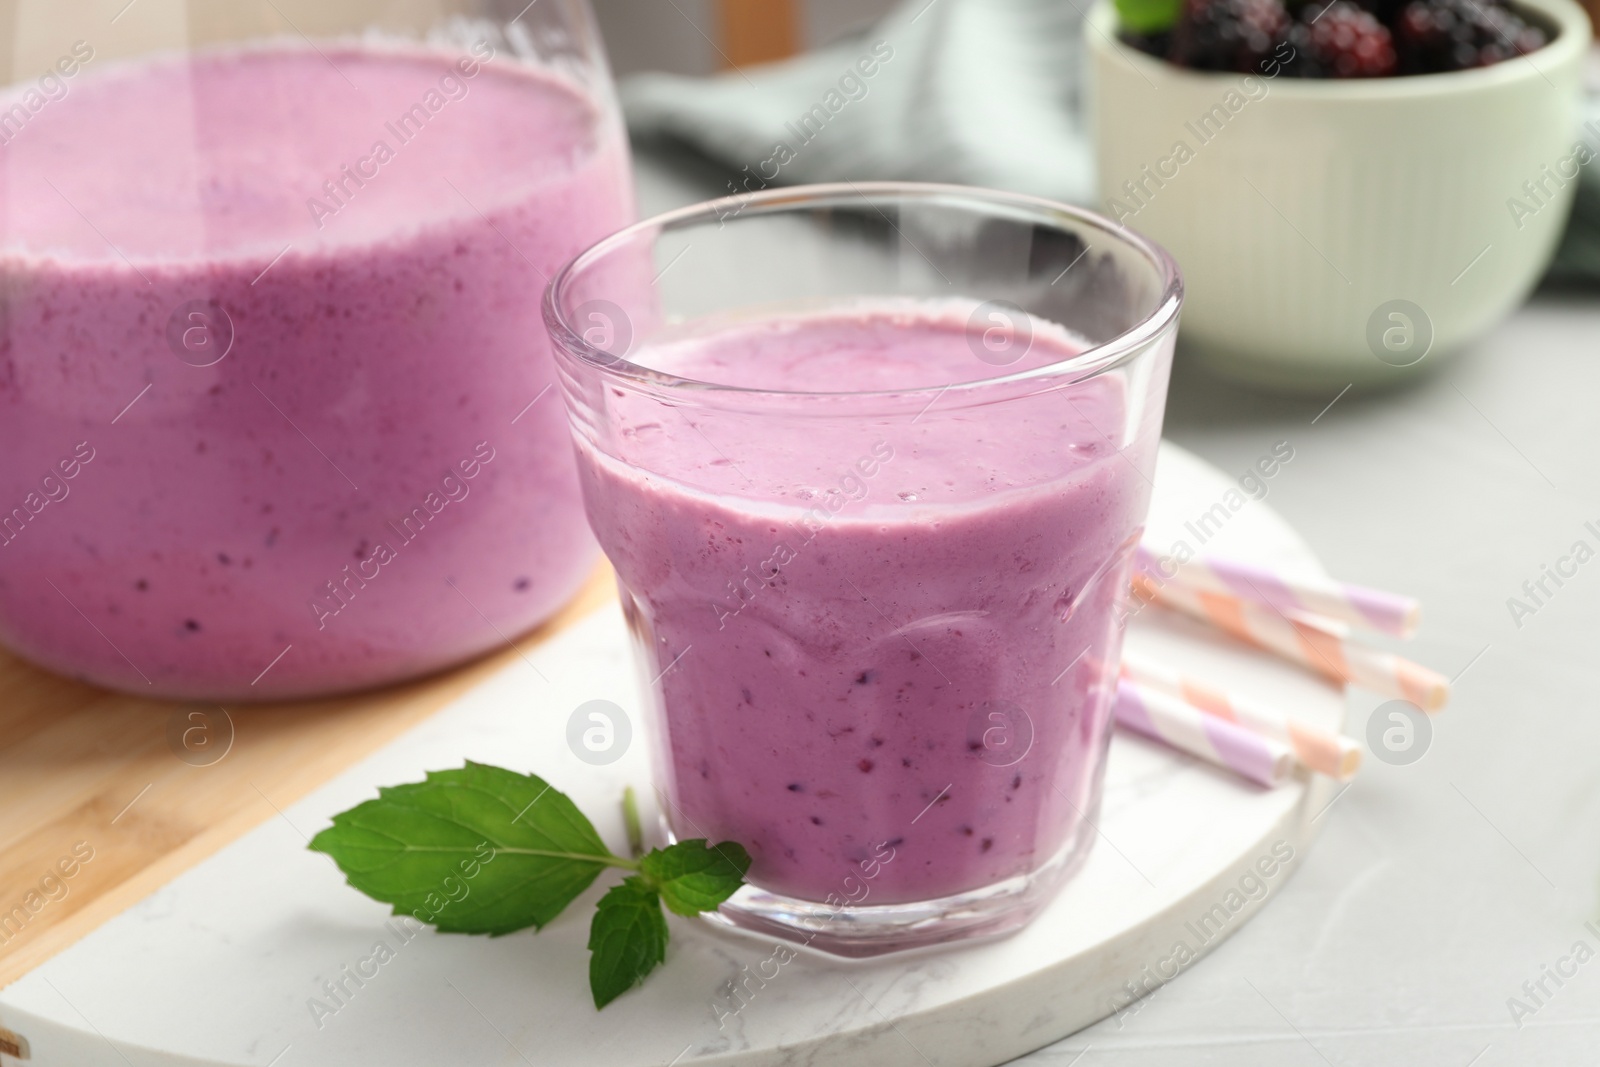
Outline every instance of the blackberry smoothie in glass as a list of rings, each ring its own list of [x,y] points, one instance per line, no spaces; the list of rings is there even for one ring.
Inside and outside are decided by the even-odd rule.
[[[844,955],[867,955],[962,937],[1002,933],[1024,923],[1087,852],[1103,773],[1121,636],[1116,612],[1148,503],[1181,287],[1165,254],[1090,215],[1024,197],[932,186],[795,189],[705,206],[637,225],[581,255],[551,286],[546,308],[571,412],[588,519],[616,571],[652,700],[661,808],[671,835],[734,839],[751,851],[750,884],[723,909],[723,919]]]
[[[562,261],[632,217],[627,149],[583,3],[553,2],[514,25],[465,16],[490,4],[434,3],[442,20],[416,39],[377,30],[311,44],[297,37],[222,42],[173,53],[116,59],[103,36],[76,52],[73,74],[35,110],[25,83],[0,100],[0,642],[39,663],[89,681],[145,694],[200,699],[264,699],[353,689],[423,673],[496,646],[553,613],[585,580],[594,557],[535,297]],[[540,24],[569,29],[561,55],[530,52]]]

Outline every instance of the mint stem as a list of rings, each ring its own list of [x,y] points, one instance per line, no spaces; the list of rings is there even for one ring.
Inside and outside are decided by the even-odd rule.
[[[635,792],[629,785],[624,791],[622,803],[625,826],[631,855],[636,860],[644,854],[643,838]]]

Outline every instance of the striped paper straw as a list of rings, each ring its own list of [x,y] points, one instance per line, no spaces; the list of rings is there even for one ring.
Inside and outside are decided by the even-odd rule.
[[[1284,743],[1257,734],[1204,712],[1162,692],[1121,680],[1118,684],[1115,705],[1116,722],[1120,725],[1229,770],[1264,786],[1276,786],[1289,775],[1294,764],[1292,753]]]
[[[1137,684],[1172,695],[1208,714],[1288,745],[1296,757],[1311,770],[1345,782],[1355,775],[1362,758],[1360,746],[1352,739],[1304,724],[1256,700],[1220,690],[1149,659],[1124,650],[1122,661],[1123,677]]]
[[[1158,553],[1141,544],[1137,558],[1137,568],[1160,581],[1172,582],[1204,592],[1225,594],[1272,607],[1286,613],[1300,613],[1336,620],[1355,627],[1408,638],[1416,631],[1421,607],[1415,599],[1379,590],[1319,578],[1291,577],[1270,569],[1237,560],[1203,555],[1178,565],[1170,564],[1167,571],[1160,570]]]
[[[1133,580],[1134,595],[1141,600],[1157,602],[1215,626],[1242,641],[1264,649],[1340,683],[1356,685],[1386,695],[1403,698],[1430,712],[1440,710],[1448,700],[1449,682],[1444,676],[1402,657],[1346,640],[1335,625],[1316,625],[1305,619],[1291,618],[1230,595],[1201,592],[1171,583],[1161,584],[1142,573],[1135,573]]]

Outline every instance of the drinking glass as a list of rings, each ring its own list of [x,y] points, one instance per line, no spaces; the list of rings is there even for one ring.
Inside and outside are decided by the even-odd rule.
[[[493,648],[552,614],[588,577],[597,552],[586,526],[536,295],[563,261],[634,217],[627,147],[601,47],[585,0],[153,0],[91,4],[17,0],[2,33],[0,115],[0,643],[55,671],[140,694],[216,701],[292,697],[365,687],[427,672]]]
[[[563,269],[546,292],[545,311],[571,419],[588,518],[615,570],[649,698],[657,790],[668,836],[737,841],[753,856],[747,885],[721,909],[719,920],[852,957],[1010,931],[1025,923],[1082,861],[1094,837],[1121,640],[1119,608],[1148,504],[1182,290],[1177,268],[1160,248],[1096,215],[1039,199],[977,189],[911,183],[799,187],[716,201],[647,220],[599,242]]]

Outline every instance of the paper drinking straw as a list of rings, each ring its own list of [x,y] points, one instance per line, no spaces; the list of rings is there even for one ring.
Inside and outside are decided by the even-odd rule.
[[[1264,786],[1277,785],[1288,776],[1294,766],[1294,758],[1288,747],[1281,742],[1264,737],[1202,711],[1162,692],[1121,680],[1118,685],[1114,708],[1117,724],[1227,769]]]
[[[1415,599],[1379,590],[1319,578],[1291,577],[1264,567],[1234,559],[1204,555],[1179,564],[1169,561],[1163,570],[1158,553],[1143,544],[1138,550],[1137,567],[1157,580],[1177,584],[1205,592],[1231,595],[1289,613],[1302,613],[1336,620],[1355,627],[1408,638],[1416,631],[1421,607]]]
[[[1336,624],[1314,624],[1307,619],[1291,618],[1230,595],[1200,592],[1169,582],[1162,585],[1143,573],[1136,572],[1133,579],[1134,595],[1141,600],[1160,604],[1211,624],[1242,641],[1264,649],[1340,683],[1356,685],[1386,695],[1403,698],[1430,712],[1440,710],[1448,700],[1449,683],[1442,675],[1402,657],[1346,640]]]
[[[1302,764],[1315,771],[1345,782],[1355,775],[1362,758],[1360,746],[1352,739],[1304,724],[1263,703],[1238,694],[1230,694],[1147,658],[1124,650],[1122,661],[1122,676],[1137,685],[1167,693],[1206,713],[1287,745]]]

